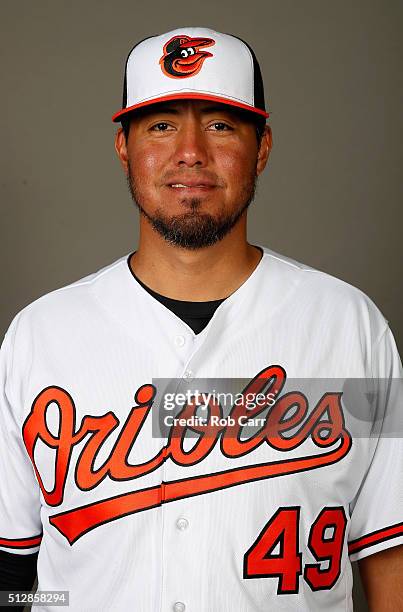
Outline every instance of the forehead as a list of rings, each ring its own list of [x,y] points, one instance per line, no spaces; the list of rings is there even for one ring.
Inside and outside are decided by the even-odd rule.
[[[227,104],[216,102],[200,100],[173,100],[171,101],[161,102],[149,105],[132,112],[129,118],[139,120],[143,118],[147,118],[151,116],[164,114],[178,117],[191,113],[199,116],[212,115],[225,115],[234,120],[247,123],[251,123],[255,121],[254,114]]]

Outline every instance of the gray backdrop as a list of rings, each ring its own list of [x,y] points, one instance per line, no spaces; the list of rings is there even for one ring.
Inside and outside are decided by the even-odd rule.
[[[136,40],[180,26],[199,25],[233,33],[251,43],[261,63],[274,141],[270,162],[249,213],[249,239],[346,280],[369,294],[387,318],[402,352],[403,336],[401,265],[402,70],[400,62],[402,55],[401,27],[403,8],[401,1],[279,1],[208,0],[184,3],[83,0],[2,1],[0,33],[1,63],[1,269],[3,292],[0,315],[1,333],[6,329],[15,313],[38,296],[90,273],[134,249],[137,243],[137,214],[131,202],[112,144],[116,127],[111,121],[112,114],[120,108],[124,63],[127,53]],[[356,610],[366,609],[358,592]]]

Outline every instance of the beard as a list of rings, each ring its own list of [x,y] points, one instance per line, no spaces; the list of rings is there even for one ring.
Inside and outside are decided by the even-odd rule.
[[[150,223],[154,229],[170,244],[184,249],[195,250],[211,246],[223,239],[233,228],[253,201],[255,196],[257,179],[256,172],[248,177],[243,187],[241,198],[233,212],[223,212],[214,216],[210,213],[200,212],[202,198],[183,198],[182,203],[190,210],[182,214],[168,216],[161,209],[157,209],[152,215],[145,210],[145,203],[142,198],[129,164],[127,178],[128,187],[132,198],[139,211]]]

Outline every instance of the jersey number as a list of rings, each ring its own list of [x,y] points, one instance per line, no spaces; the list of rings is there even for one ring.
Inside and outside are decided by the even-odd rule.
[[[300,507],[289,507],[278,509],[265,526],[249,550],[244,554],[244,578],[279,577],[277,594],[299,593],[299,578],[302,574],[302,555],[299,551],[299,539]],[[331,589],[335,584],[340,575],[342,554],[347,520],[343,507],[331,507],[322,509],[311,527],[308,542],[308,547],[317,563],[305,564],[303,577],[313,591]]]

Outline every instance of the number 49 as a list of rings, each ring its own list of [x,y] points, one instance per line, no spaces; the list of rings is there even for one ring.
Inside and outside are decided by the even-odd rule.
[[[244,578],[279,577],[277,593],[282,594],[298,593],[299,587],[299,578],[302,574],[302,555],[298,549],[299,537],[300,507],[289,507],[278,509],[265,526],[253,544],[244,556]],[[304,571],[304,579],[313,591],[331,589],[339,577],[347,519],[343,506],[324,508],[319,514],[311,527],[308,542],[309,550],[318,563],[305,564]],[[277,555],[273,553],[276,546],[280,547]],[[326,566],[322,568],[321,564],[325,562]]]

